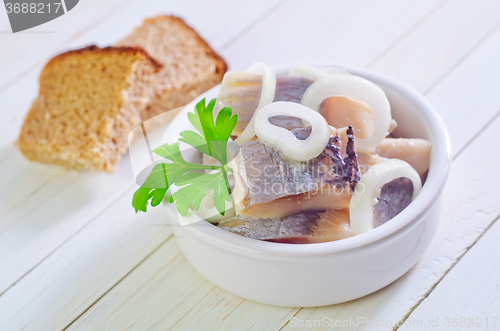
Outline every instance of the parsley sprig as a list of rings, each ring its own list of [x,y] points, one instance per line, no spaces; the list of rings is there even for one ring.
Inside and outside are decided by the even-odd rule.
[[[222,216],[225,212],[225,201],[230,202],[229,188],[227,176],[227,172],[233,170],[227,166],[227,144],[232,131],[237,121],[237,115],[232,115],[231,107],[225,107],[220,110],[214,122],[213,111],[217,99],[212,99],[206,107],[204,98],[195,106],[194,113],[188,113],[188,119],[198,132],[187,130],[180,133],[179,141],[190,145],[199,151],[216,159],[221,165],[206,165],[190,163],[185,160],[180,152],[179,143],[165,144],[153,150],[154,153],[173,162],[157,164],[140,188],[134,194],[132,204],[136,211],[147,211],[148,201],[154,207],[161,203],[171,185],[175,184],[179,189],[170,196],[170,202],[174,202],[180,214],[186,216],[190,206],[198,212],[202,199],[213,190],[213,201],[216,208]]]

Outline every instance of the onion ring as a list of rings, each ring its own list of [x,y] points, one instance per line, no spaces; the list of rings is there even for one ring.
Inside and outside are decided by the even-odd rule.
[[[323,116],[311,109],[297,103],[280,101],[269,104],[261,109],[255,117],[255,132],[260,141],[275,147],[285,156],[298,161],[305,161],[317,157],[326,147],[330,138],[330,128]],[[275,126],[269,122],[269,118],[277,114],[282,114],[297,117],[310,123],[311,127],[311,133],[307,139],[303,140],[297,139],[292,132],[284,128]]]
[[[261,62],[257,62],[247,69],[247,72],[262,75],[262,86],[260,99],[257,107],[250,121],[244,130],[239,137],[235,139],[235,143],[241,144],[249,141],[253,139],[255,135],[254,124],[255,119],[256,115],[261,108],[268,104],[273,103],[276,87],[276,76],[273,70],[268,66]]]
[[[397,178],[405,177],[411,180],[413,185],[413,190],[412,201],[417,196],[421,189],[421,181],[419,176],[413,167],[406,162],[398,159],[392,159],[375,164],[369,168],[367,172],[361,177],[351,198],[349,209],[352,234],[360,234],[373,229],[373,208],[376,203],[379,190],[386,184]]]
[[[336,74],[323,79],[323,78],[313,83],[305,92],[300,103],[318,112],[322,103],[326,99],[334,96],[347,98],[357,102],[363,102],[372,110],[374,117],[374,128],[372,134],[368,137],[364,139],[356,137],[356,149],[359,151],[366,151],[373,152],[378,144],[385,138],[389,129],[391,120],[391,114],[390,105],[384,92],[381,88],[370,81],[358,76],[341,74]]]

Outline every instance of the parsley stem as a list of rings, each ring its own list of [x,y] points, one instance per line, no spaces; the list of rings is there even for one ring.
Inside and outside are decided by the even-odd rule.
[[[222,169],[224,172],[234,172],[232,168],[227,165],[224,165]]]

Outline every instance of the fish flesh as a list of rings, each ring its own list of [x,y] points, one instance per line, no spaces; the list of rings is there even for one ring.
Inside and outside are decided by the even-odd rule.
[[[410,164],[417,172],[422,177],[429,168],[431,148],[431,144],[429,140],[413,138],[412,139],[406,138],[386,138],[376,148],[375,154],[381,157],[388,158],[394,158],[403,160]]]
[[[259,103],[262,89],[262,76],[245,72],[227,72],[224,77],[217,100],[217,109],[219,110],[225,107],[232,107],[233,114],[238,114],[238,120],[233,131],[233,135],[238,136],[242,133],[250,121]],[[276,87],[274,101],[286,101],[299,103],[305,91],[312,83],[312,81],[298,76],[276,76]]]
[[[307,211],[279,218],[262,218],[252,219],[237,217],[231,220],[219,223],[218,227],[231,232],[250,238],[272,242],[296,244],[301,244],[325,242],[342,239],[352,236],[349,220],[349,213],[347,208],[342,210],[320,211]]]
[[[348,208],[353,189],[359,180],[357,157],[355,151],[352,127],[334,130],[338,135],[332,135],[324,151],[316,158],[306,161],[296,161],[285,157],[275,148],[255,140],[240,145],[240,152],[233,160],[230,165],[234,172],[235,178],[235,187],[234,191],[236,214],[244,217],[261,218],[279,218],[304,211],[317,210],[327,210]]]
[[[219,228],[250,238],[272,242],[296,244],[302,244],[326,242],[352,237],[348,209],[339,209],[341,210],[306,211],[278,218],[249,218],[238,216],[230,220],[218,223]],[[374,228],[387,222],[398,214],[409,205],[412,199],[413,191],[411,180],[404,178],[397,178],[383,186],[374,209]]]
[[[354,133],[358,138],[365,139],[373,134],[375,121],[374,120],[374,115],[369,106],[361,102],[357,102],[345,97],[336,96],[334,97],[329,97],[322,102],[320,107],[319,112],[326,120],[328,124],[334,127],[343,127],[351,124],[354,128]]]

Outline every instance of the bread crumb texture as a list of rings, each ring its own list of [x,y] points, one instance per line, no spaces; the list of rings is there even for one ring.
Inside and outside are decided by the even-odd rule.
[[[159,16],[152,18],[146,19],[141,26],[137,28],[127,37],[118,43],[119,46],[139,46],[146,50],[148,54],[164,66],[158,73],[152,100],[141,115],[144,121],[163,112],[185,105],[202,93],[221,82],[224,75],[227,70],[227,64],[201,37],[180,18],[173,16]]]
[[[90,46],[85,48],[64,53],[57,56],[50,61],[41,73],[39,96],[34,102],[24,122],[17,144],[24,155],[30,160],[61,165],[68,169],[83,170],[104,170],[110,172],[114,170],[123,153],[127,151],[127,137],[129,132],[141,122],[140,114],[146,107],[151,97],[155,74],[162,67],[140,48],[126,47],[109,47],[101,49],[96,46]]]

